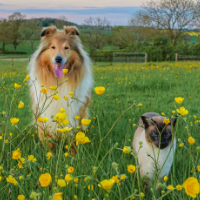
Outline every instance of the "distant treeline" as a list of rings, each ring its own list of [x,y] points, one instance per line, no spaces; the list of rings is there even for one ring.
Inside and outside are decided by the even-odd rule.
[[[0,54],[24,54],[31,55],[36,49],[40,40],[40,34],[43,27],[54,25],[61,30],[65,24],[65,26],[72,25],[78,26],[80,33],[80,37],[83,44],[88,52],[93,58],[95,55],[98,62],[98,55],[102,61],[112,60],[109,57],[113,55],[114,52],[144,52],[148,54],[148,61],[175,61],[175,53],[182,55],[200,56],[200,43],[198,30],[193,31],[192,37],[188,30],[183,31],[173,45],[167,31],[160,30],[153,27],[148,27],[131,25],[127,26],[120,26],[112,27],[106,18],[94,18],[90,17],[85,20],[84,24],[80,26],[74,23],[68,21],[64,16],[57,19],[49,18],[40,18],[26,19],[25,16],[20,13],[14,13],[0,22]],[[105,56],[105,59],[102,57]]]

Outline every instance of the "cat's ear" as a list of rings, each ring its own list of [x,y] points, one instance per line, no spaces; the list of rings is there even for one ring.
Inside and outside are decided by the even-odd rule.
[[[151,125],[156,125],[156,122],[151,118],[149,118],[145,116],[141,116],[141,118],[143,122],[144,128],[146,129]]]
[[[176,125],[178,115],[176,115],[178,114],[174,115],[171,117],[170,118],[171,123],[173,126],[174,128]]]

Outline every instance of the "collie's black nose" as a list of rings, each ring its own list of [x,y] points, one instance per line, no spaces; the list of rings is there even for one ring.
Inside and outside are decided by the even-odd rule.
[[[61,63],[62,61],[62,57],[60,56],[56,56],[55,60],[57,64],[58,63]]]

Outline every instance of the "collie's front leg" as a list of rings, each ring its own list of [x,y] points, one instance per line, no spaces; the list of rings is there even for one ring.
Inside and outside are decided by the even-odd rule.
[[[39,138],[43,145],[44,145],[44,139],[47,138],[45,139],[50,139],[50,138],[52,139],[50,135],[48,130],[46,128],[45,133],[42,127],[42,123],[40,122],[38,122],[38,134]],[[46,141],[46,143],[50,149],[53,154],[55,151],[55,144],[54,144],[50,142]]]

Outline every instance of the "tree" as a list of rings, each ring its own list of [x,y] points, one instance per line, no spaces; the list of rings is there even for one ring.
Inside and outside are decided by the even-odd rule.
[[[134,15],[132,15],[128,22],[130,27],[130,29],[134,34],[134,38],[136,42],[140,42],[140,41],[144,42],[149,41],[153,37],[157,37],[159,34],[161,32],[153,27],[150,27],[150,25],[149,18],[143,17],[141,16],[141,12],[140,10]]]
[[[9,35],[11,42],[12,43],[14,47],[14,51],[16,52],[17,45],[19,45],[23,40],[23,33],[21,29],[20,31],[20,27],[23,19],[24,20],[25,19],[25,15],[20,14],[22,13],[17,12],[15,13],[14,13],[8,17],[11,27],[10,25],[10,31]]]
[[[110,35],[111,44],[118,46],[119,46],[120,49],[124,49],[126,47],[131,43],[135,40],[134,39],[133,34],[125,27],[119,26],[112,29],[113,32],[111,36]]]
[[[172,47],[173,46],[176,45],[177,41],[179,38],[183,33],[182,29],[187,28],[193,28],[196,26],[196,22],[199,20],[200,16],[200,5],[199,0],[160,0],[158,1],[154,0],[150,0],[150,1],[146,3],[143,5],[143,9],[139,12],[137,16],[141,23],[146,27],[153,27],[160,30],[164,30],[170,39],[170,43]]]
[[[9,35],[10,27],[8,22],[5,18],[0,24],[0,40],[2,43],[2,49],[4,52],[5,48],[5,44],[9,43],[9,37],[8,37]]]
[[[87,34],[85,37],[86,42],[91,49],[100,49],[105,45],[106,41],[106,36],[108,35],[106,32],[106,30],[110,29],[110,22],[104,17],[103,19],[98,17],[96,18],[89,17],[89,18],[84,21],[84,25],[88,28]]]
[[[41,31],[42,21],[38,19],[30,19],[27,24],[23,27],[23,36],[24,40],[26,40],[30,42],[31,47],[31,51],[33,54],[34,50],[34,43],[40,39],[40,35]]]

